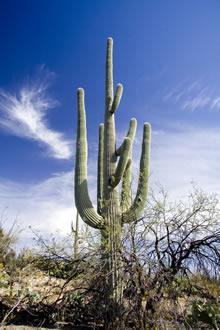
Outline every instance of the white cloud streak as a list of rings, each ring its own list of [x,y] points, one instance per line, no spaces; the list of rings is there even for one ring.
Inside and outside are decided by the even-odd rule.
[[[205,109],[213,111],[214,110],[220,110],[220,96],[218,92],[214,89],[206,86],[199,80],[192,81],[185,81],[167,92],[163,99],[164,102],[171,102],[179,105],[184,110],[194,111],[200,109]]]
[[[35,140],[42,144],[46,145],[50,156],[60,159],[69,159],[72,155],[71,142],[64,138],[63,134],[49,128],[46,119],[47,110],[52,108],[55,106],[56,102],[48,96],[47,90],[48,86],[48,82],[45,78],[42,82],[38,82],[29,86],[22,87],[18,93],[19,94],[12,94],[0,89],[0,124],[2,128],[6,130],[11,134],[21,137]]]

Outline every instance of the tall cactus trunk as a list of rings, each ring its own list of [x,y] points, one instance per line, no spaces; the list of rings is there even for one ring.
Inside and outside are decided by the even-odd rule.
[[[117,188],[113,188],[110,184],[110,179],[115,173],[117,164],[116,147],[116,141],[115,124],[114,113],[110,113],[114,99],[113,90],[113,67],[112,58],[113,46],[112,39],[109,38],[107,43],[106,64],[106,86],[105,107],[104,130],[104,157],[103,161],[104,165],[103,195],[104,199],[103,209],[101,213],[105,217],[107,224],[107,228],[103,236],[103,241],[105,246],[103,251],[106,258],[106,265],[107,275],[109,279],[110,292],[114,300],[120,300],[121,294],[120,286],[121,282],[120,269],[121,233],[121,215],[119,195]],[[122,89],[119,84],[121,91]]]
[[[146,202],[148,189],[149,166],[150,154],[150,138],[151,128],[149,123],[144,124],[142,148],[140,163],[139,178],[136,195],[132,203],[130,190],[131,180],[131,170],[132,144],[134,139],[136,128],[136,119],[131,119],[127,135],[119,148],[116,148],[115,119],[115,113],[119,105],[123,89],[121,84],[117,84],[115,95],[113,91],[113,64],[112,59],[113,45],[113,41],[110,37],[107,42],[106,71],[106,78],[105,113],[104,124],[100,124],[99,134],[98,170],[97,191],[97,212],[91,202],[88,191],[87,176],[87,151],[86,118],[84,100],[84,92],[82,88],[78,89],[78,123],[76,147],[75,180],[75,200],[76,206],[82,220],[92,227],[100,230],[102,239],[102,252],[109,296],[112,299],[116,302],[120,302],[122,297],[122,281],[121,246],[121,236],[123,224],[138,220]],[[119,193],[118,186],[122,181],[122,189]]]
[[[123,289],[122,280],[122,270],[121,265],[122,267],[121,258],[121,227],[119,224],[119,217],[110,214],[108,220],[111,225],[108,232],[102,230],[102,258],[104,265],[104,274],[106,282],[106,292],[108,293],[108,297],[115,301],[115,302],[120,303],[122,298],[122,287]],[[114,204],[112,208],[114,208]]]

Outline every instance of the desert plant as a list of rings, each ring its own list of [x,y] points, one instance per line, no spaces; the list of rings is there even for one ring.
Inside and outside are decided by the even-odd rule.
[[[148,189],[150,149],[150,142],[151,128],[149,123],[144,124],[143,134],[142,151],[140,162],[139,179],[136,196],[133,202],[131,200],[130,188],[131,184],[131,151],[136,129],[136,119],[131,119],[128,133],[120,147],[116,149],[115,122],[114,115],[120,103],[123,88],[121,84],[118,84],[114,96],[113,89],[113,65],[112,61],[113,43],[112,38],[108,38],[107,45],[106,67],[105,112],[104,124],[100,124],[99,129],[98,175],[97,186],[97,212],[91,202],[88,191],[87,178],[87,141],[86,118],[84,100],[84,90],[80,87],[77,92],[78,104],[78,121],[76,147],[75,178],[75,200],[76,206],[82,220],[90,226],[101,231],[102,251],[103,258],[107,280],[107,285],[111,297],[115,301],[120,301],[122,293],[122,286],[121,263],[120,258],[122,225],[137,220],[140,216],[146,202]],[[119,194],[118,187],[120,181],[122,184],[121,199]]]
[[[219,286],[218,278],[220,264],[219,259],[220,230],[219,225],[219,202],[215,195],[208,195],[195,187],[187,199],[173,203],[169,201],[167,192],[162,189],[158,195],[152,193],[148,199],[148,205],[145,211],[145,216],[137,223],[132,223],[127,229],[127,234],[124,241],[124,257],[128,281],[126,292],[130,305],[129,315],[134,313],[139,320],[138,328],[145,328],[147,322],[152,327],[162,320],[169,319],[177,322],[184,318],[185,306],[180,306],[183,301],[186,306],[195,296],[208,301],[204,308],[213,301],[217,301]],[[206,313],[205,309],[202,314]]]
[[[190,324],[190,326],[197,326],[199,321],[200,323],[201,321],[201,325],[204,324],[210,325],[212,329],[216,329],[217,330],[219,329],[220,321],[220,308],[218,303],[217,302],[199,298],[193,301],[191,306],[191,310],[188,316],[187,323],[187,325]]]
[[[9,260],[14,252],[12,248],[12,247],[16,240],[15,235],[13,232],[13,226],[8,232],[2,228],[1,223],[0,225],[0,263],[6,265]]]
[[[74,227],[73,222],[71,222],[71,231],[73,238],[73,254],[74,258],[77,258],[78,253],[79,237],[79,214],[78,211],[76,215],[75,228]]]

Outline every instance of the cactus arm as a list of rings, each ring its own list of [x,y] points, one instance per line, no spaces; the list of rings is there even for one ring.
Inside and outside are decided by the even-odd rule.
[[[131,146],[130,155],[130,161],[128,161],[127,165],[122,178],[121,200],[121,208],[123,214],[131,205],[132,199],[132,193],[131,189],[132,179],[131,166],[132,148]],[[134,141],[135,134],[136,132],[137,122],[135,118],[132,118],[130,122],[129,128],[128,130],[127,137],[130,137],[131,140]]]
[[[112,60],[113,54],[113,42],[112,38],[108,38],[107,42],[106,65],[106,97],[105,95],[106,101],[105,100],[106,107],[105,111],[104,132],[104,189],[103,194],[105,200],[109,200],[109,197],[111,193],[111,189],[109,189],[109,178],[115,173],[117,162],[117,158],[115,154],[116,137],[115,134],[115,120],[114,115],[110,111],[112,105],[113,99],[113,58]]]
[[[97,188],[97,210],[99,214],[100,214],[103,207],[103,188],[104,180],[103,182],[104,167],[103,169],[104,161],[104,124],[100,124],[99,127],[99,142],[98,161],[98,169]]]
[[[131,184],[132,178],[131,167],[132,147],[131,148],[130,153],[129,158],[130,156],[130,161],[128,162],[122,178],[121,200],[121,208],[123,214],[131,205],[132,199]],[[127,137],[130,137],[131,140],[134,141],[135,134],[136,132],[137,122],[135,118],[132,118],[130,122],[129,128],[128,130]],[[119,150],[118,152],[120,152],[120,147]]]
[[[76,206],[82,220],[90,226],[94,228],[102,228],[103,219],[96,211],[93,206],[90,199],[88,191],[87,174],[87,149],[86,118],[84,102],[84,90],[80,88],[77,93],[78,103],[78,125],[77,129],[76,152],[75,177],[75,200]]]
[[[135,118],[133,118],[130,120],[129,127],[126,137],[130,138],[131,140],[132,141],[133,141],[136,133],[137,122]],[[117,149],[116,150],[116,155],[119,156],[120,156],[122,150],[123,142],[120,147]]]
[[[121,210],[123,214],[131,205],[132,199],[132,195],[131,186],[132,182],[131,163],[131,157],[127,163],[126,168],[123,175],[122,179],[121,194]]]
[[[109,181],[109,185],[114,188],[118,185],[121,180],[121,179],[126,168],[126,166],[128,162],[130,153],[131,145],[132,142],[130,138],[126,137],[123,143],[123,148],[122,146],[123,152],[122,150],[121,154],[116,170],[114,175],[112,175]]]
[[[123,223],[129,223],[135,220],[137,220],[141,213],[145,205],[147,199],[148,189],[148,183],[150,166],[150,147],[151,131],[151,127],[149,123],[145,123],[143,132],[142,151],[140,162],[139,179],[137,191],[136,196],[133,203],[129,209],[122,214],[122,219]]]
[[[118,84],[116,90],[112,105],[111,106],[110,110],[109,110],[111,114],[114,114],[117,109],[119,106],[123,91],[123,86],[120,84]]]
[[[108,38],[107,43],[106,63],[106,87],[105,85],[106,93],[106,109],[107,107],[109,111],[110,110],[109,106],[112,104],[113,96],[113,63],[112,59],[113,47],[113,42],[112,38]]]

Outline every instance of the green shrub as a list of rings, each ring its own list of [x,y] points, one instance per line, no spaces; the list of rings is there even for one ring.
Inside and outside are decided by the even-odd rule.
[[[37,268],[47,273],[48,275],[53,276],[59,278],[65,279],[69,277],[72,270],[72,266],[71,262],[63,260],[57,259],[52,259],[45,257],[41,256],[37,256],[34,262],[34,263]]]
[[[215,329],[219,329],[220,323],[220,306],[218,302],[200,298],[193,301],[190,307],[190,310],[187,321],[190,325],[191,326],[198,325],[198,322],[201,322],[211,326]]]

